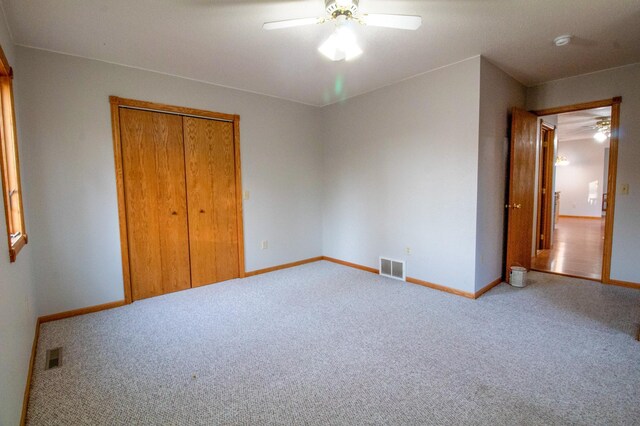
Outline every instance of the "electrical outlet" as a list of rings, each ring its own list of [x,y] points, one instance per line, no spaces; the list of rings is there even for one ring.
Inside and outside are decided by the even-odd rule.
[[[268,249],[268,240],[263,240],[260,245],[261,250],[265,250]]]
[[[410,247],[407,247],[406,246],[405,251],[407,255],[411,255],[412,253],[412,251]]]
[[[244,191],[243,192],[243,200],[249,200],[250,196],[250,191],[246,190]]]

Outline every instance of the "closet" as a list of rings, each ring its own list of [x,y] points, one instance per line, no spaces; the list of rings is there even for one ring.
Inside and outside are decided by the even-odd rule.
[[[125,293],[128,302],[244,276],[239,145],[238,129],[239,117],[235,116],[111,97],[118,194]]]

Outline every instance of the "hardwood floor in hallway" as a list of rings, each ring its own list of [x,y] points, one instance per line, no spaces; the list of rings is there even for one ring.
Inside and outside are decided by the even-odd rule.
[[[532,260],[532,269],[540,271],[556,273],[598,280],[601,280],[605,218],[600,220],[576,218],[560,217],[555,227],[552,249],[540,251]]]

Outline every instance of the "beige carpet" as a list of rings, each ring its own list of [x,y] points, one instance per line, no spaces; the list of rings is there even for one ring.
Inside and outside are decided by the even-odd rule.
[[[483,424],[502,425],[549,424],[638,425],[640,415],[640,345],[634,338],[636,323],[640,322],[640,291],[537,273],[529,275],[535,283],[521,290],[502,284],[476,301],[325,262],[320,262],[287,270],[191,290],[134,303],[129,306],[42,325],[28,411],[29,425],[384,424]],[[64,347],[63,367],[44,371],[46,348]]]

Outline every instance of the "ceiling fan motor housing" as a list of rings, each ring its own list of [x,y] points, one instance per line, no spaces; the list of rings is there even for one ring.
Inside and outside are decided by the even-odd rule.
[[[334,18],[336,18],[339,16],[345,16],[349,18],[356,14],[358,10],[359,0],[325,0],[326,12]]]

